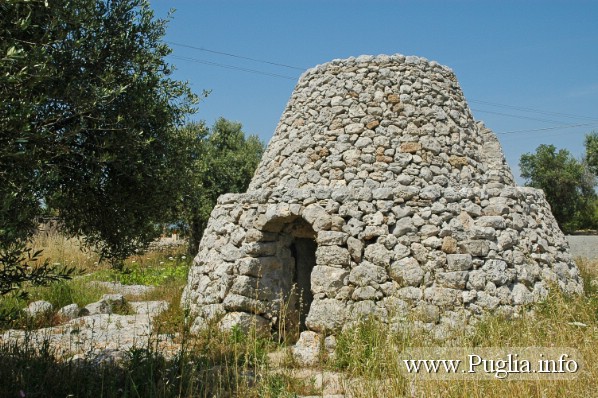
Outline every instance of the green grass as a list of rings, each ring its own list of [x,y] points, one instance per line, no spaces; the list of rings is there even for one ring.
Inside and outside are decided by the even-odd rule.
[[[104,294],[111,292],[108,288],[92,282],[103,281],[116,282],[126,285],[150,285],[156,287],[155,291],[141,298],[147,300],[168,300],[171,309],[160,318],[170,330],[178,329],[182,323],[182,313],[176,313],[180,300],[180,293],[187,279],[187,275],[192,259],[183,252],[183,247],[170,250],[140,254],[127,258],[123,270],[115,270],[98,264],[94,257],[80,247],[76,239],[68,239],[55,232],[38,234],[34,240],[35,244],[44,249],[43,256],[52,262],[74,266],[80,274],[71,280],[54,282],[46,286],[24,286],[28,294],[27,299],[22,299],[16,294],[10,294],[0,298],[0,330],[15,328],[29,329],[56,325],[61,321],[56,315],[57,311],[65,305],[75,303],[82,307],[90,303],[98,301]],[[54,312],[34,320],[26,318],[23,311],[29,303],[38,300],[50,301],[54,308]],[[123,307],[115,310],[120,314],[130,314],[130,308]],[[168,319],[166,315],[172,315],[172,319]]]

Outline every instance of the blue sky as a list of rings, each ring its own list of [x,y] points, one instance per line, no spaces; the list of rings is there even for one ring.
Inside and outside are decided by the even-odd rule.
[[[256,134],[267,143],[271,138],[284,108],[303,69],[335,59],[366,54],[400,54],[421,56],[448,66],[454,70],[475,117],[485,122],[497,135],[503,146],[508,161],[517,177],[519,173],[517,165],[521,154],[534,151],[539,144],[550,144],[570,150],[577,157],[583,155],[583,135],[593,130],[598,131],[598,1],[512,1],[494,0],[397,1],[305,0],[252,1],[150,0],[157,17],[165,17],[171,8],[176,9],[165,38],[174,51],[168,60],[176,66],[175,78],[189,81],[195,93],[211,90],[209,97],[202,102],[194,118],[211,124],[220,116],[243,123],[245,133]],[[245,59],[241,57],[290,66],[288,67]]]

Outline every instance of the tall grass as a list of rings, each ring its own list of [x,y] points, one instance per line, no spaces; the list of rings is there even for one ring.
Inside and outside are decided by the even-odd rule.
[[[99,267],[99,256],[92,251],[84,247],[79,239],[66,236],[62,233],[52,224],[43,224],[32,238],[32,247],[38,250],[42,250],[40,260],[49,259],[51,263],[56,263],[66,266],[73,266],[80,270],[91,270]]]
[[[531,306],[530,311],[513,320],[491,315],[476,325],[473,333],[457,335],[446,341],[438,341],[425,333],[398,334],[390,332],[386,326],[376,321],[369,321],[342,333],[338,338],[336,359],[324,366],[343,370],[347,379],[355,381],[350,386],[350,394],[355,397],[425,397],[593,397],[598,396],[598,312],[598,284],[594,281],[598,281],[598,263],[578,262],[585,281],[585,293],[580,296],[566,296],[557,289],[553,289],[545,301]],[[504,380],[453,380],[441,381],[407,380],[399,368],[401,364],[401,352],[407,347],[429,347],[434,346],[473,347],[553,347],[574,348],[580,353],[583,361],[583,369],[575,380],[544,380],[540,381]]]
[[[258,337],[253,331],[244,334],[239,330],[223,332],[213,325],[194,337],[188,334],[188,315],[178,305],[185,278],[176,268],[188,266],[180,254],[168,253],[139,256],[127,260],[127,267],[137,270],[129,280],[144,283],[156,282],[157,288],[144,299],[165,299],[171,303],[170,309],[155,318],[156,333],[176,334],[179,347],[176,356],[165,358],[156,344],[131,350],[126,360],[119,364],[94,364],[92,360],[75,362],[61,359],[47,347],[16,346],[5,343],[0,346],[0,396],[20,396],[52,397],[56,396],[101,397],[286,397],[330,393],[342,393],[352,397],[564,397],[596,397],[598,388],[598,262],[578,261],[585,283],[585,292],[579,296],[566,296],[554,288],[544,302],[532,305],[518,317],[509,319],[499,316],[489,316],[475,325],[473,332],[456,334],[446,341],[438,341],[431,335],[423,332],[393,331],[386,325],[373,319],[343,331],[337,337],[336,353],[333,357],[322,356],[319,364],[307,372],[292,367],[288,362],[270,363],[269,354],[287,350],[284,341],[280,343]],[[410,379],[401,370],[402,351],[411,347],[430,347],[434,346],[474,347],[570,347],[578,350],[583,359],[583,367],[577,379],[571,380],[525,381],[505,379],[436,381]],[[345,387],[329,392],[315,381],[325,374],[339,374]],[[55,287],[57,298],[76,294],[64,292],[65,286]],[[105,278],[108,271],[100,271],[94,277]],[[49,298],[55,293],[43,293]]]

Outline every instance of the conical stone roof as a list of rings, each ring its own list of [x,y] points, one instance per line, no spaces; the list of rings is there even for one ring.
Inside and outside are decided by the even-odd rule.
[[[189,306],[196,331],[214,317],[223,328],[254,325],[266,332],[280,330],[285,308],[301,330],[331,333],[372,315],[392,324],[408,323],[444,334],[451,328],[459,328],[481,314],[499,311],[510,315],[525,304],[544,298],[552,285],[569,293],[582,292],[582,282],[565,240],[541,191],[516,186],[495,134],[474,120],[452,70],[419,57],[391,56],[365,56],[334,61],[308,70],[299,80],[246,194],[224,194],[214,209],[189,277],[182,304]]]

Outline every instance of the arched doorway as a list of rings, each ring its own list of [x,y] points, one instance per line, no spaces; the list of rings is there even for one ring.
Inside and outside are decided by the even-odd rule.
[[[298,300],[296,309],[299,313],[299,333],[307,329],[305,323],[313,298],[313,294],[311,288],[311,273],[316,263],[316,253],[317,245],[314,239],[310,238],[295,238],[290,246],[291,254],[295,261],[295,266],[293,278],[293,285],[297,292]]]
[[[311,274],[316,262],[316,233],[308,222],[298,216],[290,219],[280,220],[276,223],[267,225],[270,231],[277,230],[278,234],[278,241],[282,243],[281,248],[277,251],[277,256],[281,263],[282,267],[278,284],[283,302],[279,326],[280,338],[289,342],[295,342],[302,331],[306,330],[305,322],[313,299],[313,295],[311,287]]]

